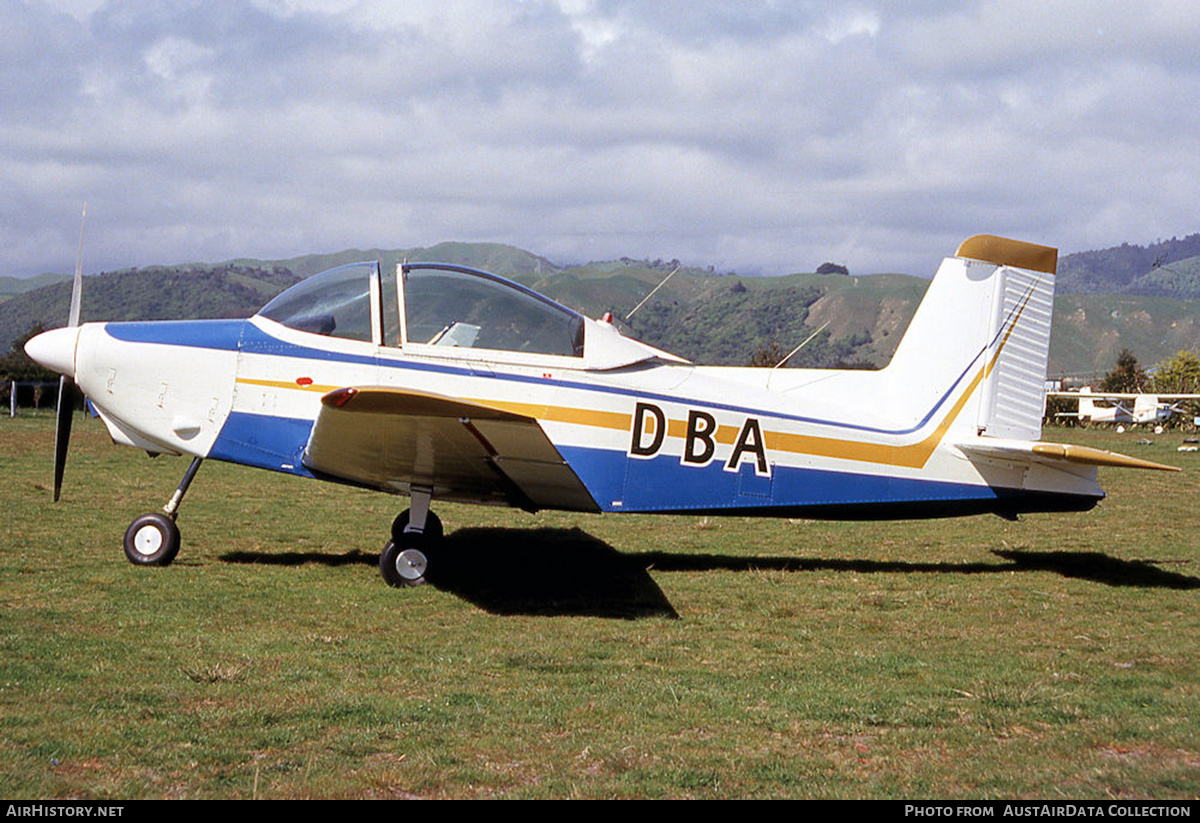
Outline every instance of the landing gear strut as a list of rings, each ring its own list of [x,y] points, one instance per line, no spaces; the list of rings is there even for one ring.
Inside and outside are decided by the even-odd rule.
[[[177,489],[163,509],[164,513],[149,513],[138,516],[130,525],[124,536],[124,551],[128,560],[135,565],[150,566],[167,566],[173,561],[180,547],[180,533],[175,521],[179,506],[202,461],[201,457],[195,457],[190,465]]]
[[[412,587],[424,584],[431,556],[443,538],[443,526],[438,516],[429,510],[431,490],[426,488],[413,488],[411,492],[412,507],[399,515],[392,524],[392,539],[387,542],[380,557],[380,570],[385,582],[394,587]]]

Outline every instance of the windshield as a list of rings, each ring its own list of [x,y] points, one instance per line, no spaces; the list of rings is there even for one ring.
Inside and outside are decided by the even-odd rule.
[[[365,262],[338,267],[313,276],[283,292],[272,300],[260,311],[260,315],[297,330],[368,342],[372,341],[371,302],[370,297],[371,281],[377,270],[377,263]]]

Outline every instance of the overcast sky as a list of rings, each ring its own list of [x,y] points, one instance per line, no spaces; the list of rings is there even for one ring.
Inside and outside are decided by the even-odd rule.
[[[621,256],[679,258],[688,264],[770,274],[809,271],[829,259],[860,273],[891,270],[926,275],[970,233],[1003,234],[1075,251],[1200,232],[1200,3],[1013,0],[969,2],[750,2],[569,0],[514,2],[298,0],[0,0],[0,275],[74,270],[80,207],[88,201],[85,271],[238,257],[281,258],[353,247],[409,247],[451,240],[508,242],[566,264]]]

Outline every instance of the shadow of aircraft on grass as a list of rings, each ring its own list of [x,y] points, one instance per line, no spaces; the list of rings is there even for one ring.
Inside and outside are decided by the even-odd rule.
[[[633,619],[647,617],[678,617],[676,611],[653,580],[640,556],[623,554],[580,529],[463,528],[447,535],[438,550],[440,562],[427,573],[428,584],[460,597],[489,612],[504,615],[565,615]],[[378,556],[354,551],[339,556],[312,552],[275,553],[238,551],[220,555],[224,562],[296,565],[312,562],[334,566],[351,564],[378,565]]]
[[[504,615],[566,615],[632,619],[647,617],[679,617],[649,572],[743,572],[768,570],[790,572],[852,572],[862,574],[1009,574],[1015,572],[1046,572],[1111,586],[1172,589],[1200,589],[1200,579],[1169,570],[1152,560],[1125,560],[1097,552],[994,550],[990,553],[1009,562],[922,562],[768,556],[755,557],[651,551],[622,553],[578,528],[562,529],[463,528],[447,535],[439,553],[446,559],[427,574],[430,585],[456,595],[489,612]],[[293,566],[307,564],[376,566],[379,555],[355,550],[339,555],[315,552],[230,552],[220,556],[224,562]]]
[[[625,555],[656,571],[744,571],[767,570],[798,572],[829,571],[846,571],[864,574],[879,573],[900,573],[987,574],[1042,571],[1113,586],[1177,589],[1200,589],[1200,579],[1160,568],[1159,561],[1121,559],[1098,552],[1057,551],[1049,552],[994,549],[990,553],[1011,562],[1004,564],[981,562],[934,562],[880,561],[860,559],[783,557],[734,557],[711,554],[685,554],[666,552],[647,552]]]
[[[1064,551],[1040,552],[1005,550],[993,550],[993,554],[1011,561],[1019,571],[1048,571],[1067,577],[1081,579],[1113,586],[1174,589],[1200,589],[1200,579],[1162,568],[1163,564],[1177,561],[1130,560],[1113,557],[1100,552],[1080,552]],[[999,567],[1003,570],[1012,570],[1007,567]]]

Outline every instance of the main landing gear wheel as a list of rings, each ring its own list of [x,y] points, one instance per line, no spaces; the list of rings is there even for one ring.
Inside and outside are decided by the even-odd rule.
[[[412,587],[424,584],[431,553],[443,539],[443,526],[437,515],[427,509],[428,503],[426,498],[423,531],[410,530],[411,510],[405,510],[392,523],[392,539],[387,542],[380,558],[380,570],[385,582],[394,587]]]
[[[394,587],[413,587],[422,585],[426,582],[425,575],[429,563],[427,553],[427,541],[411,538],[421,538],[420,534],[410,533],[408,539],[398,544],[390,539],[386,544],[380,558],[380,570],[385,582]],[[423,548],[416,548],[419,543]]]
[[[174,521],[166,515],[157,513],[149,513],[137,517],[131,524],[124,535],[124,551],[128,560],[135,565],[148,566],[167,566],[173,561],[180,547],[180,532]]]
[[[440,541],[443,536],[443,525],[438,516],[430,510],[427,515],[423,534],[427,540]],[[405,510],[394,519],[392,526],[392,542],[402,543],[406,528],[410,520],[410,510]],[[413,532],[407,532],[411,536]]]

